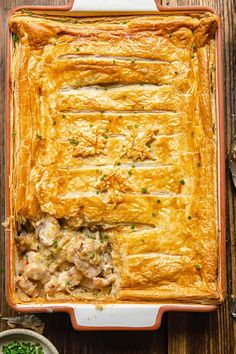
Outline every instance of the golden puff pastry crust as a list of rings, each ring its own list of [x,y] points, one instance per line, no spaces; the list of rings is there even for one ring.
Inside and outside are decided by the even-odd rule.
[[[12,134],[11,206],[17,227],[15,242],[15,279],[13,289],[16,302],[56,300],[94,301],[98,294],[102,301],[140,301],[218,303],[223,299],[218,284],[218,248],[216,142],[214,127],[216,123],[215,94],[215,31],[218,25],[216,17],[210,13],[190,15],[152,15],[111,17],[63,18],[28,13],[16,13],[10,19],[10,26],[13,36],[11,73],[13,93]],[[37,271],[37,264],[42,264],[41,271]]]

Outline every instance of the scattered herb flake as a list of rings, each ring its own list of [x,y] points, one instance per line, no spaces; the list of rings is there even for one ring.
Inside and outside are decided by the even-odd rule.
[[[136,165],[132,164],[132,168],[135,168],[135,166]]]
[[[131,227],[132,230],[135,229],[135,224],[132,224]]]
[[[22,9],[21,12],[23,14],[28,14],[26,15],[31,16],[34,14],[32,12],[26,9]]]
[[[109,239],[107,234],[103,231],[100,231],[99,234],[99,236],[101,243],[108,242],[108,238]]]
[[[192,218],[193,217],[189,215],[188,218],[188,220],[191,220]]]
[[[135,128],[138,129],[139,125],[140,124],[135,124]]]
[[[58,240],[55,239],[53,242],[52,246],[55,248],[59,247],[58,246]]]
[[[157,199],[157,203],[160,204],[161,202],[161,200]]]
[[[69,143],[74,145],[78,145],[80,143],[75,139],[69,139]]]
[[[141,190],[142,193],[147,193],[147,188],[143,187]]]
[[[76,50],[78,52],[80,52],[80,48],[77,47]]]
[[[186,180],[182,179],[178,182],[182,185],[185,185],[185,181]]]
[[[36,137],[40,140],[42,140],[42,136],[38,133],[36,133]]]
[[[107,174],[103,174],[105,175],[101,176],[100,180],[104,180],[105,178],[106,176],[107,178]]]
[[[65,119],[66,117],[66,115],[64,114],[62,114],[62,118]]]
[[[196,264],[195,266],[196,270],[200,271],[202,267],[200,264]]]
[[[132,171],[130,169],[128,172],[129,177],[130,176],[132,175]]]
[[[19,41],[19,36],[17,34],[13,33],[12,38],[13,42],[15,43]]]
[[[120,166],[121,164],[121,162],[117,162],[117,165]]]
[[[92,128],[93,126],[93,124],[89,124],[89,127]]]

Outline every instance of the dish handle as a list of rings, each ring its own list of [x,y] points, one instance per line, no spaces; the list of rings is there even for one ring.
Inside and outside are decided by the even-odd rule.
[[[146,330],[158,329],[161,323],[162,315],[161,306],[155,305],[141,305],[129,304],[128,306],[123,304],[107,305],[74,305],[70,312],[73,326],[77,330],[135,330],[139,329]]]
[[[70,11],[99,11],[113,11],[146,11],[144,12],[151,11],[159,11],[160,5],[158,0],[73,0],[72,7]]]

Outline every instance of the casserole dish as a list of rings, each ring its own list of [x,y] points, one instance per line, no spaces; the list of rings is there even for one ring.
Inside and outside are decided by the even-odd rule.
[[[11,228],[7,235],[7,301],[19,311],[66,311],[70,313],[74,327],[80,329],[105,329],[110,328],[147,329],[158,328],[162,314],[166,310],[211,311],[223,300],[225,289],[225,247],[223,117],[221,59],[220,45],[221,37],[218,19],[204,8],[186,9],[166,9],[151,1],[143,6],[141,1],[130,2],[130,9],[115,1],[107,8],[99,7],[104,12],[94,13],[93,4],[73,3],[70,13],[68,8],[48,9],[16,9],[9,19],[14,40],[8,42],[8,53],[11,64],[7,86],[8,101],[7,108],[7,150],[11,155],[11,164],[7,159],[7,179],[10,183],[7,193],[7,210]],[[102,298],[96,299],[93,292],[74,292],[70,282],[75,272],[78,281],[78,268],[82,275],[81,283],[87,288],[96,285]],[[47,278],[56,261],[67,253],[64,262],[69,268],[60,270],[53,284]],[[141,46],[154,39],[157,31],[159,41],[163,40],[162,50],[147,54]],[[27,251],[25,236],[29,238],[34,234],[41,241]],[[114,30],[114,38],[120,35],[121,47],[113,39],[113,47],[106,44],[110,39],[107,30]],[[69,279],[65,278],[63,290],[57,291],[59,278],[68,271],[72,272]],[[110,256],[113,262],[113,269],[108,275],[96,270],[102,264],[110,270]],[[109,157],[119,143],[123,147],[119,153],[120,161]],[[68,255],[68,249],[75,244],[81,226],[80,246]],[[108,281],[112,293],[115,287],[115,299],[100,284]],[[170,170],[172,184],[165,179],[166,173],[160,172],[163,167]],[[26,92],[30,92],[30,116],[36,118],[30,122]],[[33,170],[26,167],[37,159],[41,162]],[[89,124],[84,131],[80,130],[85,115]],[[175,138],[183,119],[181,141]],[[40,48],[46,44],[50,46],[45,57]],[[72,42],[79,32],[79,47]],[[127,141],[121,143],[115,139],[125,135]],[[80,162],[81,157],[90,163],[89,167]],[[160,129],[156,124],[153,114],[158,116]],[[28,43],[34,46],[35,52],[30,53]],[[125,120],[126,127],[117,121],[117,110],[119,120]],[[132,36],[139,39],[132,48]],[[20,48],[15,44],[20,36],[22,40]],[[31,68],[27,77],[24,64]],[[52,102],[56,103],[55,109],[60,116],[54,114]],[[67,117],[70,121],[65,128],[63,122]],[[49,247],[58,249],[52,253],[48,254]],[[81,82],[72,78],[79,73]],[[104,63],[106,52],[111,56]],[[36,82],[42,84],[35,92]],[[17,235],[15,238],[15,219],[17,223]],[[95,179],[96,184],[91,187],[90,181]],[[145,177],[149,184],[142,186]],[[199,124],[195,117],[203,117]],[[55,161],[60,161],[55,172]],[[55,238],[55,232],[60,234],[60,239]],[[139,125],[144,132],[137,133]],[[15,255],[15,242],[19,252]],[[63,137],[54,134],[59,130]],[[43,263],[48,256],[51,262]],[[94,250],[99,248],[99,258]],[[172,170],[176,165],[181,171]],[[38,112],[44,124],[40,124]],[[114,164],[112,172],[108,164]],[[104,229],[108,238],[104,241]],[[216,29],[216,39],[212,39]],[[91,167],[91,159],[96,168]],[[102,70],[102,82],[99,76]]]

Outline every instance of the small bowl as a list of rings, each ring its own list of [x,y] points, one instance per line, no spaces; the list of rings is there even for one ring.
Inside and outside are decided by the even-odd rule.
[[[30,330],[22,329],[12,329],[1,332],[0,333],[0,353],[2,348],[2,347],[11,343],[15,341],[34,343],[39,343],[42,347],[45,354],[59,354],[58,350],[55,347],[47,338],[42,335]]]

